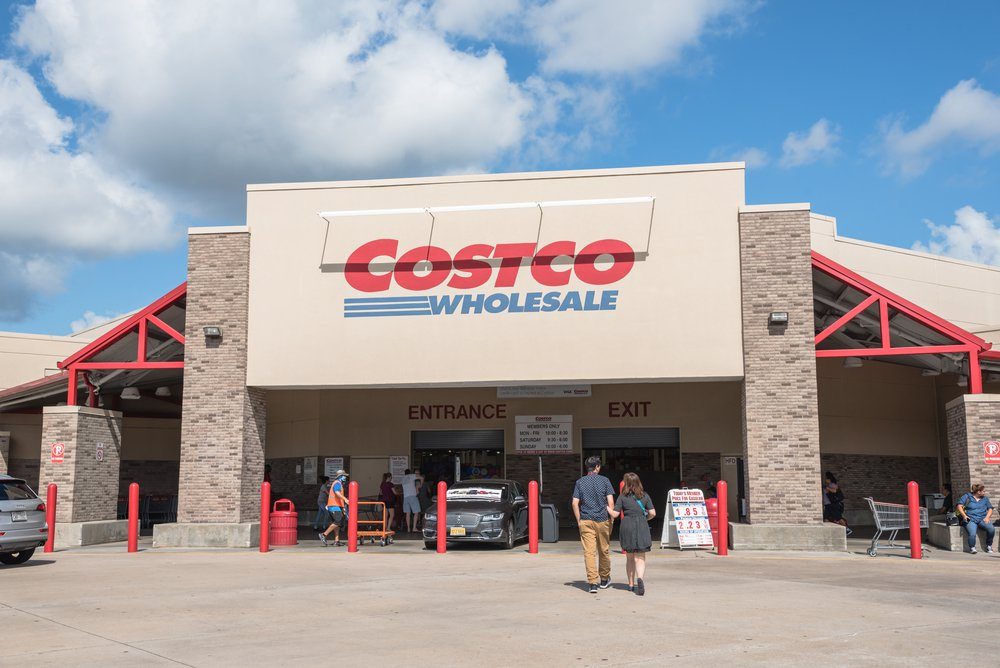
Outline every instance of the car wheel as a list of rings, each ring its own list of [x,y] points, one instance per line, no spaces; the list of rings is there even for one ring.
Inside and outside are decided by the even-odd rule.
[[[436,550],[436,542],[432,541],[425,541],[424,544],[425,545],[425,549],[430,550]]]
[[[32,549],[24,550],[14,553],[0,553],[0,563],[11,565],[21,564],[27,561],[33,554],[35,550],[33,547]]]
[[[513,549],[515,541],[514,524],[513,520],[508,522],[506,531],[507,535],[506,540],[504,544],[504,549],[508,550]]]

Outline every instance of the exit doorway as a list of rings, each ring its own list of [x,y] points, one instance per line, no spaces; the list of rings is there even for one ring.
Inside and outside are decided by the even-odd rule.
[[[679,428],[629,428],[594,428],[582,430],[582,445],[584,462],[590,456],[599,456],[602,462],[602,474],[609,478],[617,493],[623,475],[628,472],[638,473],[645,490],[650,496],[660,515],[665,506],[668,492],[671,488],[678,487],[681,479]]]

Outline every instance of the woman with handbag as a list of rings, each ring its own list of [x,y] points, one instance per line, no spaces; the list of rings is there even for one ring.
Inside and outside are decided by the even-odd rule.
[[[619,533],[619,541],[627,559],[626,568],[629,590],[642,597],[645,593],[644,575],[645,569],[645,554],[650,551],[652,543],[651,534],[648,522],[654,518],[656,513],[649,495],[645,493],[641,482],[637,474],[630,472],[624,475],[622,492],[613,508],[609,507],[608,511],[612,518],[622,517]]]

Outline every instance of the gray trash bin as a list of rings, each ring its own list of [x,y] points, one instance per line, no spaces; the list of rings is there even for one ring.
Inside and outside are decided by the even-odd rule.
[[[558,542],[559,538],[559,527],[558,512],[555,504],[540,504],[540,538],[541,542],[550,543]]]

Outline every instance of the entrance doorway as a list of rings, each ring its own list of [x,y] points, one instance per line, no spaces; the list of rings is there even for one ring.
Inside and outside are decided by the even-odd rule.
[[[660,514],[666,503],[667,492],[680,484],[680,449],[678,428],[631,428],[595,428],[582,430],[583,461],[592,456],[599,456],[602,462],[602,474],[610,479],[617,494],[622,477],[626,472],[634,472],[638,474],[646,491]]]
[[[424,430],[411,432],[411,444],[413,468],[432,480],[445,480],[450,484],[455,481],[456,456],[459,462],[461,480],[503,478],[504,431],[500,429],[486,430]]]

